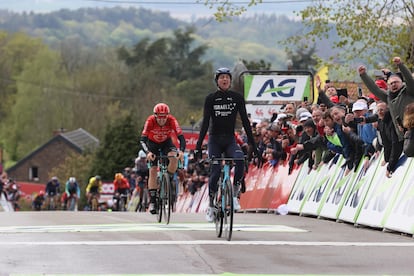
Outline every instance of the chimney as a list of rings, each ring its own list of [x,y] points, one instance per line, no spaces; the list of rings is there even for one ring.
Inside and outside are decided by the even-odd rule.
[[[53,136],[56,136],[61,134],[65,132],[66,132],[66,128],[65,130],[63,127],[57,130],[54,130],[53,132]]]

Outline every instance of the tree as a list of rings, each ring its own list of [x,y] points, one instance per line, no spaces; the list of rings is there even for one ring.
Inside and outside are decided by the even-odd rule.
[[[308,70],[312,72],[313,73],[315,72],[314,68],[317,64],[319,62],[315,59],[315,55],[316,47],[314,46],[310,48],[309,47],[301,46],[294,53],[292,50],[288,50],[287,53],[289,59],[291,63],[288,67],[290,67],[287,69],[300,70]]]
[[[332,43],[330,46],[337,50],[335,54],[330,57],[331,61],[348,62],[357,58],[373,65],[378,66],[382,63],[389,64],[392,56],[396,55],[401,56],[412,65],[414,61],[414,2],[410,1],[381,1],[359,0],[342,0],[330,1],[318,0],[312,2],[312,4],[299,13],[306,27],[305,32],[291,37],[288,41],[290,45],[307,44],[320,40],[325,39],[327,43]],[[338,35],[338,40],[329,40],[329,38]]]
[[[92,164],[90,175],[101,175],[104,180],[112,180],[115,173],[122,172],[125,167],[130,167],[134,164],[134,160],[137,155],[139,147],[138,138],[138,128],[134,123],[132,116],[129,115],[124,118],[117,121],[113,124],[108,126],[102,143],[96,153],[96,155]]]
[[[267,62],[262,59],[258,61],[247,61],[243,59],[242,58],[242,62],[248,69],[249,70],[262,70],[262,71],[266,70],[270,70],[271,67],[271,63]]]

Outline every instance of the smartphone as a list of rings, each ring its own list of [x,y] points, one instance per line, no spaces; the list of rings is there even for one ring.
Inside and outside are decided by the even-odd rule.
[[[337,89],[337,93],[338,97],[342,95],[343,96],[347,98],[348,98],[348,95],[347,88],[340,88],[342,89]]]
[[[308,97],[306,96],[304,96],[303,99],[304,102],[308,102]]]
[[[363,95],[361,86],[358,86],[358,97],[362,97]]]

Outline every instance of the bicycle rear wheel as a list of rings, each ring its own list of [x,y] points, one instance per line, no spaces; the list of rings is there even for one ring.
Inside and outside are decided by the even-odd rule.
[[[224,230],[225,236],[228,241],[230,241],[232,237],[233,221],[234,210],[233,199],[233,192],[232,185],[230,181],[231,180],[227,180],[225,185],[224,192],[224,196],[222,197],[225,202],[224,207],[225,205],[225,208],[223,214],[224,226]]]
[[[223,217],[222,198],[222,190],[221,185],[220,187],[216,193],[215,195],[214,204],[216,211],[216,213],[214,217],[214,221],[216,229],[216,236],[220,238],[222,236],[223,224]]]

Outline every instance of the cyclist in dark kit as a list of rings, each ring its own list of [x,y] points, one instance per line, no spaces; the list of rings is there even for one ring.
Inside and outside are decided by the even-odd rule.
[[[243,158],[244,154],[241,148],[237,145],[235,137],[236,118],[238,113],[239,114],[249,142],[256,156],[258,156],[256,145],[254,141],[250,122],[247,113],[244,99],[242,94],[230,90],[232,78],[232,74],[228,68],[220,68],[215,71],[214,79],[217,86],[217,90],[206,97],[204,105],[203,118],[199,137],[196,146],[196,152],[199,159],[202,147],[202,142],[209,129],[208,144],[208,151],[209,157],[221,157],[223,153],[230,158]],[[206,216],[207,221],[212,222],[214,219],[214,206],[213,202],[214,196],[218,189],[217,182],[220,175],[220,164],[211,164],[211,174],[209,178],[209,192],[210,204]],[[235,161],[234,186],[234,210],[240,209],[237,195],[241,185],[243,185],[244,165],[244,161]]]

